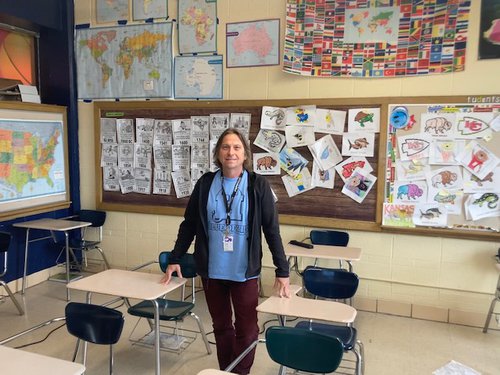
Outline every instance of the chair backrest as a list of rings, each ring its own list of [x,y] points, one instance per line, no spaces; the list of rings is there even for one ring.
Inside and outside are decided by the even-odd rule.
[[[187,253],[180,258],[180,264],[182,274],[184,278],[193,278],[197,276],[195,262],[193,254]],[[161,270],[165,272],[169,263],[169,260],[171,252],[169,251],[165,251],[160,253],[159,258],[159,262]],[[175,273],[174,276],[178,276]]]
[[[124,324],[123,314],[119,311],[103,306],[81,303],[71,302],[66,305],[65,312],[67,329],[69,333],[78,338],[91,343],[105,345],[110,345],[114,344],[119,340]]]
[[[3,277],[7,272],[7,252],[11,242],[12,236],[9,232],[0,232],[0,254],[4,254],[3,259],[3,264],[0,264],[0,277]]]
[[[78,214],[78,220],[92,223],[90,227],[101,227],[104,225],[106,218],[106,212],[102,211],[90,210],[82,209]]]
[[[293,327],[273,326],[266,330],[266,345],[268,353],[272,360],[282,365],[296,370],[317,373],[329,373],[335,371],[338,367],[342,359],[343,353],[343,349],[342,344],[337,337],[325,335],[317,332]]]
[[[6,232],[0,232],[0,253],[7,252],[12,238],[12,236],[10,233]]]
[[[347,246],[349,239],[349,233],[345,232],[330,230],[310,230],[310,239],[312,244],[324,245],[341,246]]]
[[[354,273],[344,270],[315,267],[307,267],[303,274],[304,285],[307,291],[319,297],[334,299],[344,299],[351,298],[356,293],[359,283],[359,277]]]

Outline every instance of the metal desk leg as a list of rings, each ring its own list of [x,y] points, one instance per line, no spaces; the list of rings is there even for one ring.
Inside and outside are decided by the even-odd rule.
[[[153,303],[154,309],[154,314],[155,336],[155,344],[154,342],[155,350],[155,373],[156,375],[160,375],[161,371],[160,366],[160,330],[159,309],[159,305],[155,298],[155,300],[150,301]]]
[[[69,236],[67,231],[64,231],[65,239],[65,245],[66,265],[66,283],[67,285],[70,281],[70,270],[69,243]],[[69,288],[66,288],[67,300],[68,301],[70,301],[70,292]]]
[[[25,294],[26,283],[27,271],[28,253],[29,237],[29,233],[30,229],[28,227],[26,230],[25,255],[24,253],[24,267],[22,283],[22,294]]]
[[[86,366],[88,342],[84,340],[82,340],[83,342],[82,361],[83,365]],[[91,298],[92,294],[91,292],[87,292],[86,301],[87,304],[91,304]]]

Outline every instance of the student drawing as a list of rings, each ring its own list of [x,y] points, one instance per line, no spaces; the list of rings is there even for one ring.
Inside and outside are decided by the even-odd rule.
[[[358,108],[356,109],[350,109],[348,112],[348,132],[379,132],[380,124],[380,108]]]
[[[494,170],[488,173],[485,177],[481,179],[474,175],[470,172],[465,169],[463,175],[464,183],[464,192],[467,193],[492,192],[500,193],[500,167],[497,166]]]
[[[453,137],[454,133],[453,125],[455,121],[455,114],[441,113],[437,114],[433,113],[423,113],[421,116],[421,131],[434,137],[446,137],[444,136]]]
[[[286,125],[309,126],[314,126],[316,118],[316,105],[305,105],[301,106],[290,107],[286,108]]]
[[[429,154],[429,164],[435,164],[454,165],[458,163],[455,158],[462,151],[465,146],[465,141],[448,138],[444,139],[434,139],[432,142]]]
[[[445,207],[439,205],[434,203],[417,204],[413,216],[413,221],[416,226],[421,226],[445,227],[447,223],[448,213]]]
[[[466,213],[470,216],[472,220],[476,220],[488,217],[500,217],[500,211],[499,194],[495,193],[478,193],[470,195],[465,204]]]
[[[457,123],[457,138],[474,139],[484,139],[491,136],[492,132],[489,124],[492,122],[494,114],[490,112],[491,113],[460,113],[456,115]]]
[[[321,109],[317,108],[316,111],[316,115],[315,132],[321,133],[336,134],[342,134],[344,130],[344,126],[347,112],[343,111],[328,109]]]
[[[353,133],[344,133],[342,140],[342,155],[347,156],[358,156],[373,157],[374,155],[375,133],[367,133],[355,132]]]
[[[312,183],[312,176],[307,168],[303,168],[299,174],[295,177],[289,176],[291,175],[286,175],[282,176],[282,180],[286,190],[289,197],[292,197],[305,192],[313,188]]]
[[[285,143],[285,136],[278,132],[273,130],[261,129],[254,140],[254,144],[259,147],[266,151],[274,153],[279,153],[284,145]]]
[[[335,169],[341,178],[344,182],[350,177],[356,168],[360,168],[365,170],[369,172],[373,172],[373,169],[365,157],[349,157],[349,158],[340,163],[335,166]]]
[[[463,189],[463,182],[461,172],[459,166],[451,166],[442,168],[428,172],[427,177],[427,181],[429,185],[436,189]]]
[[[424,133],[416,134],[401,136],[400,135],[397,139],[399,155],[401,160],[404,161],[420,159],[429,157],[429,153],[430,149],[431,139],[429,135]]]
[[[329,189],[333,189],[334,187],[335,169],[333,168],[322,170],[316,161],[314,161],[312,171],[312,186],[315,187],[325,188]]]
[[[265,106],[262,107],[261,122],[261,128],[263,129],[280,130],[284,130],[286,125],[286,113],[284,108]]]
[[[253,153],[253,168],[256,173],[264,175],[279,175],[280,171],[279,158],[277,154],[273,153]]]
[[[299,147],[313,144],[315,141],[314,128],[310,126],[290,125],[286,127],[285,132],[287,147]]]
[[[359,203],[362,203],[374,185],[376,177],[372,175],[368,172],[362,169],[357,168],[351,176],[345,183],[342,189],[342,193],[348,196],[352,199]]]
[[[471,141],[457,158],[462,166],[480,179],[482,179],[486,177],[488,173],[492,172],[499,162],[498,157],[486,147],[476,141]]]
[[[413,214],[415,209],[415,205],[411,204],[405,204],[383,203],[383,217],[382,221],[383,225],[395,226],[400,227],[415,227],[415,224],[413,222]]]
[[[321,138],[308,147],[314,159],[322,170],[327,170],[333,167],[337,164],[342,161],[342,157],[331,135],[326,135]]]
[[[307,159],[306,159],[299,153],[293,149],[287,147],[283,148],[279,154],[280,163],[280,167],[288,174],[293,177],[296,177],[301,171],[308,163]]]
[[[396,195],[393,202],[400,203],[418,203],[425,202],[427,197],[427,183],[424,181],[414,181],[410,182],[404,181],[395,181],[394,186],[394,191]]]
[[[395,164],[396,168],[396,176],[398,180],[405,181],[426,180],[426,173],[430,171],[430,166],[426,163],[420,160],[414,160],[404,161],[397,159]]]

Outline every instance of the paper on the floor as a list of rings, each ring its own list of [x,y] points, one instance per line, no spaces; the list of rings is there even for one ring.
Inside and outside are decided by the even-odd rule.
[[[435,375],[482,375],[479,372],[471,368],[453,360],[452,359],[449,363],[442,367],[436,370],[431,374]]]
[[[178,335],[173,335],[162,332],[160,335],[160,348],[166,348],[176,350],[180,349],[181,346],[185,340],[185,337]],[[143,344],[154,345],[154,332],[151,332],[143,338],[142,340]]]

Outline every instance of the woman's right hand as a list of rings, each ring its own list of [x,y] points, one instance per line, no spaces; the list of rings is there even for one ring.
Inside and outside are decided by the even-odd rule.
[[[159,282],[165,285],[167,285],[171,281],[172,275],[173,273],[177,272],[177,276],[181,278],[183,277],[182,275],[181,268],[179,264],[169,264],[166,269],[165,274]]]

